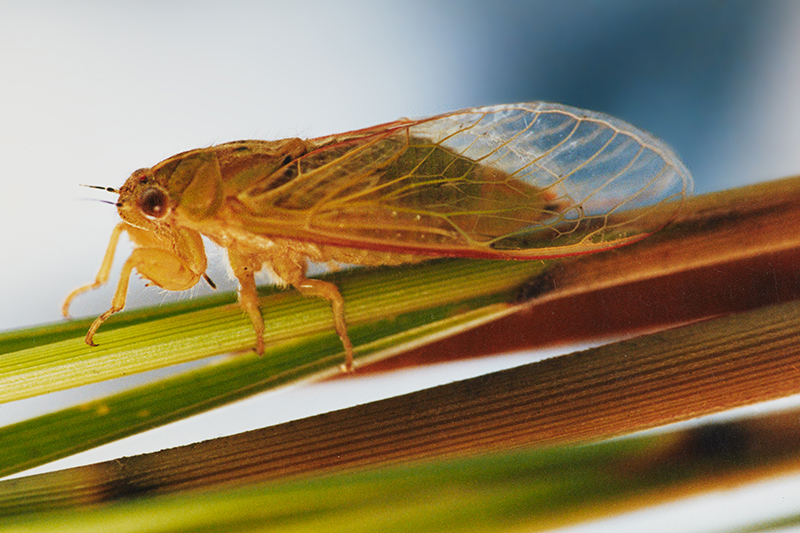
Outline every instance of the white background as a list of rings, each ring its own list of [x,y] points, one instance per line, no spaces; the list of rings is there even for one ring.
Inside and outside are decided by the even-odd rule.
[[[0,293],[0,330],[59,320],[61,299],[74,287],[93,279],[117,216],[112,206],[86,199],[116,199],[113,195],[78,187],[80,183],[119,187],[133,170],[153,164],[180,151],[243,138],[311,137],[373,125],[405,116],[418,117],[471,106],[546,99],[606,112],[634,123],[673,144],[695,175],[699,193],[800,172],[800,4],[789,2],[659,2],[574,0],[559,2],[210,2],[0,2]],[[239,404],[226,414],[192,418],[181,426],[81,460],[92,461],[237,431],[356,402],[480,372],[470,363],[432,372],[407,372],[378,380],[284,391]],[[95,315],[108,308],[112,287],[76,300],[74,314]],[[154,303],[181,296],[143,290],[139,282],[132,285],[130,304]],[[12,422],[24,406],[0,406],[0,423]],[[742,507],[735,498],[723,499],[732,508]],[[224,281],[219,267],[211,277]],[[651,531],[661,522],[652,518]]]

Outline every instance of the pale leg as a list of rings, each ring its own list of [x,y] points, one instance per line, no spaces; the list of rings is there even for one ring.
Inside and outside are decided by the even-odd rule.
[[[108,280],[113,263],[115,252],[121,233],[127,229],[128,225],[123,222],[114,227],[108,247],[99,271],[94,282],[78,288],[71,292],[67,297],[62,307],[62,313],[65,317],[69,317],[69,308],[74,298],[83,293],[97,288],[105,284]],[[91,341],[86,343],[92,345]]]
[[[261,262],[252,256],[240,255],[234,252],[229,252],[228,257],[231,268],[239,282],[239,289],[238,293],[240,305],[248,314],[254,327],[256,335],[256,351],[260,356],[264,351],[264,321],[260,311],[255,281],[254,277],[255,273],[261,269]]]
[[[305,274],[306,264],[304,260],[294,260],[290,258],[277,258],[271,262],[272,268],[277,276],[294,287],[304,295],[320,297],[329,301],[332,308],[335,328],[341,340],[345,350],[345,363],[342,368],[344,372],[351,372],[353,368],[353,347],[348,335],[344,311],[344,300],[336,285],[326,281],[315,279],[308,279]]]

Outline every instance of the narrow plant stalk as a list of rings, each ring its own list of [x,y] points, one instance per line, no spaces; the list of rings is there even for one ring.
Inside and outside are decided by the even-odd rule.
[[[540,262],[446,261],[397,269],[350,273],[337,279],[347,302],[352,336],[361,359],[386,357],[409,345],[421,344],[534,306],[519,300],[546,303],[562,296],[651,281],[670,272],[686,273],[709,264],[708,254],[718,253],[724,261],[785,251],[798,244],[798,238],[785,232],[785,220],[800,219],[800,187],[796,179],[706,196],[690,201],[684,214],[670,228],[639,244],[604,254],[569,260],[539,277],[546,265]],[[0,435],[2,472],[9,473],[222,404],[299,378],[334,374],[343,357],[325,304],[286,293],[268,295],[262,303],[268,323],[274,326],[274,351],[262,359],[246,355],[209,370],[177,378],[104,400],[9,427]],[[149,323],[126,324],[97,337],[102,346],[91,351],[73,331],[71,339],[6,354],[0,361],[0,393],[6,401],[248,347],[252,344],[252,329],[235,305],[228,304],[171,316]],[[570,427],[583,429],[577,440],[603,434],[592,416],[579,409],[570,410],[585,423],[570,422]],[[738,402],[760,399],[746,387],[736,394],[723,393]],[[536,390],[546,390],[552,380],[539,377]],[[755,344],[763,345],[762,330],[751,330]],[[663,417],[642,420],[638,427],[664,422]],[[581,370],[559,383],[562,388],[585,372]],[[786,393],[791,388],[770,386],[765,391]],[[694,413],[691,406],[676,403],[673,417],[683,407]],[[658,390],[660,376],[645,387]],[[687,320],[676,310],[673,321]],[[782,324],[780,315],[769,320]],[[601,271],[605,277],[590,276]]]
[[[541,530],[608,516],[710,490],[733,487],[784,472],[795,471],[800,465],[800,436],[796,422],[798,411],[700,426],[689,429],[583,445],[499,451],[468,457],[415,460],[402,465],[269,482],[248,479],[246,484],[232,487],[227,483],[199,490],[172,492],[175,487],[155,487],[145,471],[130,471],[124,479],[99,476],[97,470],[84,468],[0,483],[0,531],[42,531],[79,532],[100,531],[112,524],[116,531],[162,531],[165,523],[175,530],[210,529],[232,531],[451,531]],[[131,464],[107,464],[122,474]],[[151,460],[148,471],[159,467]]]
[[[250,347],[253,341],[252,327],[236,304],[225,304],[142,323],[136,323],[98,334],[98,347],[88,347],[74,331],[69,339],[5,354],[0,361],[0,401],[10,401],[226,353],[237,352],[253,355]],[[403,314],[448,305],[456,307],[472,300],[486,298],[485,303],[514,302],[519,285],[542,270],[543,262],[476,261],[460,260],[419,265],[405,269],[349,273],[340,280],[342,291],[348,299],[348,316],[353,329],[374,330],[376,324],[392,320]],[[280,349],[305,336],[325,336],[333,329],[328,305],[321,300],[305,298],[294,292],[279,292],[261,299],[269,329],[265,336],[268,345]],[[333,368],[343,361],[342,349],[332,351],[328,366]],[[353,334],[357,345],[367,341]],[[380,336],[372,333],[365,337],[371,341]],[[415,325],[424,325],[424,317],[419,317]]]
[[[264,356],[248,355],[233,356],[222,362],[74,407],[0,428],[0,474],[10,474],[198,413],[294,381],[316,375],[337,374],[342,361],[341,344],[333,331],[322,334],[309,335],[297,341],[277,346]],[[390,354],[400,346],[416,343],[425,338],[443,336],[455,330],[492,319],[508,312],[509,304],[496,301],[496,295],[394,316],[378,327],[373,324],[353,328],[352,335],[357,340],[360,352],[378,357],[382,353]]]
[[[477,454],[520,447],[564,445],[613,437],[754,403],[800,393],[800,302],[794,302],[665,331],[389,399],[208,442],[73,470],[58,483],[57,494],[69,492],[70,477],[102,479],[104,484],[127,486],[138,494],[169,491],[332,472],[429,458]],[[0,449],[15,449],[14,443],[0,441]]]
[[[789,178],[690,198],[670,226],[641,242],[604,253],[562,259],[519,291],[530,296],[527,307],[489,324],[371,366],[364,371],[383,371],[406,366],[495,353],[651,331],[691,321],[767,306],[800,298],[800,282],[796,275],[796,266],[800,261],[800,232],[790,230],[800,225],[800,178]]]

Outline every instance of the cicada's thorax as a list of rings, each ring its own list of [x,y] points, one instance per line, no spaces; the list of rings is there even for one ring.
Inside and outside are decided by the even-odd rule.
[[[439,145],[397,131],[366,142],[359,137],[318,139],[308,142],[297,139],[278,141],[240,141],[182,154],[160,164],[154,171],[166,181],[175,205],[176,223],[197,230],[222,247],[260,256],[266,263],[274,256],[289,256],[319,262],[336,262],[370,266],[412,263],[447,254],[447,249],[463,250],[475,245],[469,238],[491,239],[523,229],[558,210],[549,193],[522,182],[494,168],[487,167]]]
[[[192,229],[204,235],[221,247],[242,254],[256,255],[268,264],[273,257],[293,257],[298,261],[327,262],[371,266],[416,263],[430,258],[424,255],[372,250],[322,243],[301,235],[296,238],[272,234],[249,224],[241,217],[242,207],[240,196],[258,189],[273,191],[290,181],[294,175],[291,170],[290,163],[307,152],[308,146],[298,138],[280,141],[241,141],[224,144],[211,149],[188,152],[165,161],[153,169],[158,181],[166,184],[173,202],[173,225]]]
[[[201,220],[218,215],[226,200],[251,187],[306,151],[304,142],[298,139],[287,139],[280,141],[236,141],[209,148],[184,152],[161,162],[150,170],[156,182],[166,189],[172,201],[172,206],[182,220]]]

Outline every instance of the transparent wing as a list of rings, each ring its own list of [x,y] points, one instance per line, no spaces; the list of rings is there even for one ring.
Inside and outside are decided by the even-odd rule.
[[[636,127],[607,115],[551,103],[533,103],[468,109],[423,120],[401,121],[360,131],[316,140],[318,147],[237,196],[237,209],[249,231],[341,246],[437,256],[516,258],[543,258],[585,253],[629,243],[656,231],[673,217],[692,185],[690,173],[667,145]]]

